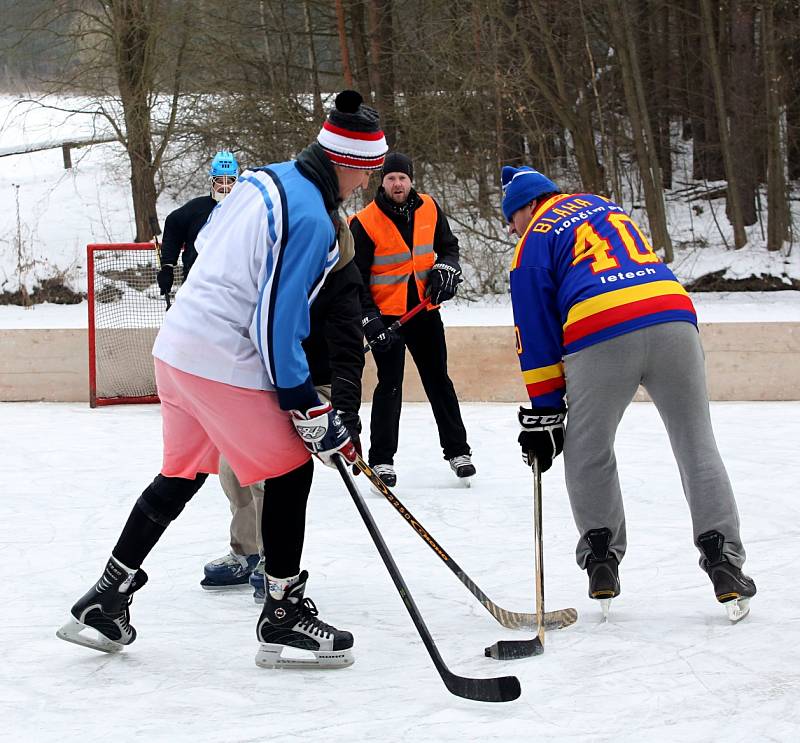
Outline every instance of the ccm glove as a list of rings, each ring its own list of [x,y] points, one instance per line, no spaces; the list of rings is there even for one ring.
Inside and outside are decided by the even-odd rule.
[[[328,466],[335,467],[331,457],[338,453],[342,455],[348,463],[354,463],[356,456],[356,449],[346,428],[342,422],[338,413],[332,409],[330,403],[322,403],[303,412],[296,410],[291,410],[291,420],[304,444],[308,450]]]
[[[157,274],[157,282],[160,288],[162,295],[168,295],[172,288],[174,281],[174,266],[170,264],[163,264]]]
[[[432,304],[437,305],[451,299],[455,296],[458,284],[462,282],[462,273],[460,268],[457,264],[453,265],[443,262],[438,262],[433,265],[429,274],[427,295],[431,298]]]
[[[387,328],[382,318],[378,313],[373,311],[362,318],[362,330],[368,343],[373,350],[380,351],[387,350],[394,342],[397,338],[396,334]]]
[[[522,458],[526,465],[532,466],[534,456],[538,459],[541,472],[547,471],[551,466],[554,459],[562,452],[564,443],[564,423],[566,415],[566,409],[548,408],[528,408],[520,407],[518,417],[522,430],[517,438],[522,450]]]

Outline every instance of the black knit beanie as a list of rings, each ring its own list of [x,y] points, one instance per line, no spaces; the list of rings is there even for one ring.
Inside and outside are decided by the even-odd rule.
[[[390,173],[397,172],[406,174],[413,182],[413,167],[412,160],[405,154],[398,152],[391,152],[386,155],[381,172],[381,178]]]

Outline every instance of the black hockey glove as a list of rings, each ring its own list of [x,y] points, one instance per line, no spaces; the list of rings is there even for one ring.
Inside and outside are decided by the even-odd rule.
[[[351,464],[356,460],[356,450],[351,438],[338,413],[332,409],[330,403],[321,403],[303,412],[296,410],[291,410],[291,416],[292,422],[307,449],[325,464],[331,467],[336,467],[331,458],[335,454],[340,454]]]
[[[564,423],[566,415],[566,410],[562,408],[528,408],[520,407],[518,417],[521,427],[521,431],[518,437],[518,442],[522,449],[522,458],[526,465],[532,466],[534,455],[538,458],[541,473],[547,471],[551,466],[554,459],[562,452],[564,443]]]
[[[362,330],[367,341],[373,351],[383,351],[388,349],[397,339],[397,335],[387,327],[382,318],[377,312],[371,311],[362,318]]]
[[[445,262],[437,262],[432,266],[428,279],[428,287],[426,295],[430,297],[433,304],[438,305],[453,298],[456,293],[458,285],[462,280],[462,273],[459,264],[452,265]]]
[[[174,281],[174,266],[170,264],[163,264],[157,274],[157,282],[160,288],[162,295],[168,295],[171,291]]]

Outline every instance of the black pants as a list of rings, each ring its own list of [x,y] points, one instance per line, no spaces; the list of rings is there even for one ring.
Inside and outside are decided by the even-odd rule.
[[[398,447],[399,425],[402,402],[402,389],[406,345],[414,360],[438,427],[439,439],[445,459],[471,453],[467,440],[454,387],[447,373],[447,351],[444,330],[439,311],[422,311],[401,327],[402,342],[395,342],[388,350],[374,352],[378,382],[373,397],[371,414],[369,464],[391,464]],[[388,316],[383,318],[388,325],[398,318]]]

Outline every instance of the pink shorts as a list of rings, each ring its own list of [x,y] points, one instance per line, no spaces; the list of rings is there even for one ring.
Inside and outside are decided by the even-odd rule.
[[[280,409],[276,393],[238,387],[199,377],[174,368],[159,359],[155,359],[156,384],[161,402],[163,441],[163,460],[161,475],[193,479],[198,472],[218,474],[220,453],[227,459],[241,484],[245,486],[290,472],[308,461],[310,454],[297,434],[287,412]]]

